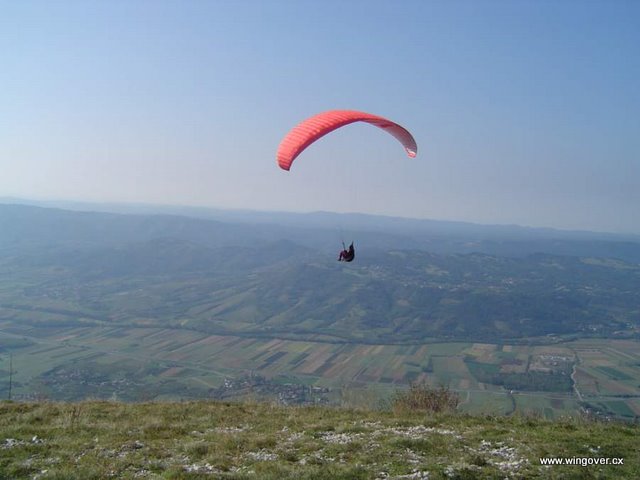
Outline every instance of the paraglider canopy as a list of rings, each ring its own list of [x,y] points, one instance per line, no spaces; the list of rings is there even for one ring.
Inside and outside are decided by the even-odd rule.
[[[320,138],[336,129],[355,122],[365,122],[381,128],[395,137],[404,147],[409,157],[415,157],[417,153],[417,144],[410,132],[398,124],[379,116],[363,112],[348,110],[332,110],[315,115],[305,120],[289,131],[280,144],[277,153],[277,161],[280,168],[288,171],[296,157],[310,145]]]

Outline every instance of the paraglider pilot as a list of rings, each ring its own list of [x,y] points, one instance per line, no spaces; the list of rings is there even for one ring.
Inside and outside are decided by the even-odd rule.
[[[343,250],[340,252],[338,260],[341,261],[349,262],[353,261],[353,260],[355,256],[355,252],[353,242],[352,242],[347,250],[343,242]]]

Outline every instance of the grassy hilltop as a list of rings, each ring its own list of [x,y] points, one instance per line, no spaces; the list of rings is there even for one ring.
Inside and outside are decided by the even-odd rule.
[[[463,415],[336,409],[320,407],[281,407],[270,404],[224,403],[203,401],[176,403],[129,403],[86,401],[78,403],[0,403],[0,478],[75,479],[134,478],[332,479],[511,478],[640,478],[639,426],[629,424],[593,422],[575,419],[551,422],[535,418],[511,417],[474,417]],[[540,458],[589,458],[591,460],[624,458],[624,465],[541,465]]]

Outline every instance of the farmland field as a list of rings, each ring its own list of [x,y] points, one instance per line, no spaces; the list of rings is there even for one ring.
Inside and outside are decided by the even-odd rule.
[[[435,386],[444,385],[460,393],[462,411],[493,414],[534,413],[550,418],[576,414],[581,405],[594,411],[626,418],[638,416],[640,393],[640,361],[634,341],[588,340],[536,346],[469,343],[435,343],[415,345],[380,345],[300,341],[205,334],[180,328],[69,327],[49,328],[19,326],[13,321],[0,322],[2,336],[17,345],[12,348],[13,377],[12,398],[79,399],[89,397],[135,400],[206,398],[223,388],[226,380],[252,374],[273,382],[298,384],[327,389],[330,402],[374,404],[414,381],[423,381]],[[0,387],[4,396],[8,394],[8,355],[0,355]]]

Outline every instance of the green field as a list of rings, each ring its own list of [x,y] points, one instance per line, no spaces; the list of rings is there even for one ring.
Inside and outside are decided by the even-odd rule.
[[[226,379],[257,375],[275,383],[292,383],[329,389],[325,396],[332,403],[373,406],[414,381],[423,381],[434,386],[445,385],[461,394],[461,409],[468,412],[497,414],[532,413],[549,418],[578,414],[582,405],[592,411],[630,419],[639,414],[640,384],[640,359],[633,341],[587,340],[551,345],[530,346],[469,343],[437,343],[417,345],[372,345],[248,338],[236,336],[208,335],[185,329],[99,327],[55,328],[17,327],[14,322],[2,322],[0,327],[6,347],[0,359],[0,395],[8,396],[9,362],[8,347],[12,353],[13,373],[12,397],[18,399],[52,399],[117,398],[130,401],[161,399],[207,398],[222,388]]]

